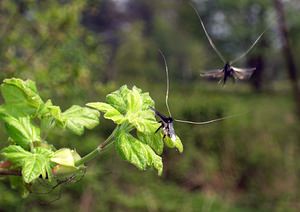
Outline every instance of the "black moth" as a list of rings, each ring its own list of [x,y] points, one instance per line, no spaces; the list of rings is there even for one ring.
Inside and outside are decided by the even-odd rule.
[[[191,5],[195,11],[200,21],[201,25],[210,44],[219,57],[224,63],[225,64],[223,68],[211,71],[205,72],[200,74],[200,76],[204,77],[217,78],[221,78],[220,82],[218,83],[223,82],[223,86],[225,84],[228,78],[232,78],[234,82],[237,79],[241,80],[248,79],[249,79],[255,70],[256,69],[255,67],[251,68],[239,68],[232,66],[235,63],[241,59],[249,53],[262,36],[266,30],[264,30],[250,47],[248,50],[232,61],[228,62],[218,50],[214,44],[208,33],[200,16],[196,8],[192,5]]]
[[[158,116],[160,119],[159,123],[161,123],[161,126],[154,132],[156,133],[161,129],[163,130],[163,134],[164,134],[163,138],[168,137],[173,141],[177,140],[176,139],[176,136],[174,128],[174,123],[173,125],[174,119],[172,117],[168,117],[162,114],[153,108],[151,107],[150,109],[154,111],[156,116]]]
[[[174,128],[174,121],[176,122],[190,124],[199,125],[203,125],[219,121],[236,116],[236,115],[215,119],[203,122],[196,122],[184,120],[176,119],[172,118],[171,112],[169,108],[168,100],[169,92],[169,79],[168,68],[166,60],[164,54],[160,51],[159,51],[164,61],[166,74],[167,82],[167,87],[165,101],[169,116],[166,116],[161,113],[154,108],[150,107],[149,109],[153,110],[154,111],[156,116],[160,119],[159,123],[161,123],[161,126],[157,129],[155,133],[157,133],[161,128],[164,135],[163,138],[168,137],[173,141],[177,140],[176,139],[176,134]]]

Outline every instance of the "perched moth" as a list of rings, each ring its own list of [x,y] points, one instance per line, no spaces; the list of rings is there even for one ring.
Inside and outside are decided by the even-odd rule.
[[[199,14],[196,8],[191,4],[192,7],[195,11],[200,21],[202,27],[209,42],[211,46],[225,65],[224,66],[224,67],[219,69],[205,72],[200,74],[200,76],[205,77],[216,78],[220,79],[219,83],[223,82],[223,86],[225,84],[228,78],[232,78],[234,82],[237,79],[241,80],[248,79],[250,78],[254,71],[255,71],[256,67],[248,68],[238,68],[233,66],[234,62],[235,63],[247,55],[261,38],[267,29],[263,31],[249,48],[249,49],[235,59],[231,61],[226,60],[224,57],[216,47],[209,35]]]
[[[163,60],[164,60],[165,68],[167,83],[166,93],[165,102],[168,112],[169,116],[164,115],[158,111],[154,108],[150,107],[150,109],[154,111],[156,116],[160,119],[159,123],[161,123],[161,126],[156,130],[156,134],[161,128],[164,135],[163,138],[168,137],[173,141],[177,140],[176,139],[176,134],[174,128],[174,121],[176,122],[189,124],[200,125],[210,124],[211,123],[227,119],[233,117],[237,116],[239,115],[228,116],[221,118],[211,120],[203,122],[197,122],[184,120],[176,119],[173,118],[170,110],[168,102],[169,92],[169,73],[167,63],[164,54],[160,51],[159,51],[162,56]]]

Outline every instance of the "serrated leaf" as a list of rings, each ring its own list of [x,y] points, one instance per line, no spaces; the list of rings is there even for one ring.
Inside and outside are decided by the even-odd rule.
[[[170,138],[167,136],[164,138],[164,141],[167,147],[168,146],[170,148],[177,148],[180,153],[184,152],[183,151],[183,145],[179,137],[176,134],[176,140],[174,141]]]
[[[20,146],[15,145],[11,145],[1,150],[1,153],[4,157],[15,165],[20,167],[21,166],[23,165],[25,159],[31,155],[31,152],[29,152],[25,150]]]
[[[30,143],[41,140],[39,128],[35,127],[31,122],[30,117],[23,117],[15,118],[11,116],[6,116],[2,119],[5,121],[5,125],[8,133],[10,137],[14,140],[15,143],[21,146],[26,149],[29,147]]]
[[[34,151],[33,153],[27,151],[22,148],[22,147],[14,145],[12,145],[4,149],[0,152],[6,159],[10,161],[17,167],[21,167],[22,169],[22,176],[24,180],[24,182],[29,183],[36,179],[41,175],[45,180],[47,176],[50,181],[52,176],[51,170],[50,159],[54,153],[50,150],[45,148],[37,147]]]
[[[159,155],[161,155],[163,151],[164,143],[162,140],[162,137],[160,133],[143,133],[137,132],[137,136],[140,141],[148,145]]]
[[[88,106],[98,110],[104,113],[104,117],[111,120],[117,124],[120,124],[124,122],[125,118],[119,111],[110,105],[106,103],[98,102],[95,102],[86,104]]]
[[[72,107],[67,110],[62,114],[62,118],[65,120],[66,126],[67,128],[73,132],[78,135],[82,135],[84,131],[84,128],[91,129],[98,125],[99,123],[99,119],[100,113],[96,110],[90,108],[77,106],[78,105],[73,105]]]
[[[143,102],[140,93],[136,87],[134,87],[129,93],[128,91],[127,98],[127,113],[136,113],[142,110],[142,106]]]
[[[112,93],[107,95],[106,98],[107,103],[109,104],[118,110],[121,114],[125,115],[127,110],[127,96],[130,91],[125,84],[116,91],[112,92]]]
[[[154,115],[153,111],[149,110],[143,110],[145,111],[140,111],[136,113],[128,113],[127,116],[126,116],[129,123],[133,124],[135,127],[139,132],[150,133],[154,133],[156,130],[160,125],[156,120]]]
[[[43,104],[38,112],[39,118],[43,120],[54,120],[62,126],[64,125],[64,121],[63,119],[61,110],[59,106],[54,106],[51,100],[47,100],[45,104]]]
[[[97,109],[105,113],[104,117],[112,120],[117,124],[121,124],[127,121],[140,132],[147,133],[154,133],[159,126],[155,118],[155,114],[149,108],[154,106],[154,102],[149,95],[149,93],[142,93],[142,90],[134,86],[132,89],[128,89],[126,85],[124,85],[118,90],[113,92],[106,97],[107,103],[96,102],[87,104],[89,106]]]
[[[43,102],[39,95],[38,95],[36,87],[34,82],[30,80],[23,81],[23,80],[15,78],[10,78],[12,79],[6,79],[1,85],[1,92],[5,102],[5,104],[1,107],[5,108],[6,112],[11,115],[17,117],[21,116],[32,115],[36,113],[36,112],[40,107],[43,103]]]
[[[130,134],[121,132],[122,133],[116,136],[116,141],[115,146],[117,150],[117,151],[123,159],[131,163],[141,170],[145,170],[149,167],[153,167],[157,170],[159,175],[161,175],[163,167],[162,160],[161,156],[156,155],[154,151],[147,144],[143,143],[135,138],[131,135]]]
[[[44,180],[48,177],[48,180],[51,181],[52,177],[51,167],[50,163],[50,159],[53,153],[53,152],[47,149],[43,148],[36,148],[35,153],[33,153],[25,159],[23,164],[22,167],[22,176],[24,180],[24,182],[29,183],[33,181],[38,178],[39,178],[40,174]]]

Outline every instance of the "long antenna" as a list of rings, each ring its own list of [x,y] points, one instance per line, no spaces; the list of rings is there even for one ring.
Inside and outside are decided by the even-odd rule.
[[[220,121],[227,119],[234,118],[234,117],[243,115],[247,113],[248,113],[250,112],[247,112],[243,113],[234,115],[228,116],[221,118],[211,120],[202,122],[197,122],[182,120],[178,119],[174,119],[176,122],[189,124],[200,125],[204,125]]]
[[[226,63],[226,60],[225,59],[219,51],[214,44],[207,31],[201,18],[197,10],[194,5],[190,3],[190,5],[195,11],[198,17],[200,22],[203,29],[210,44],[214,50],[218,55],[221,60],[225,63]]]
[[[249,49],[242,54],[238,57],[229,63],[231,64],[231,65],[235,63],[247,55],[252,49],[260,39],[266,31],[268,28],[266,28],[259,36],[255,41],[249,48]]]
[[[169,107],[168,103],[169,89],[169,76],[168,67],[165,56],[164,56],[163,52],[159,49],[159,51],[164,61],[165,67],[166,77],[167,83],[166,94],[165,101],[168,112],[170,117],[172,117]]]

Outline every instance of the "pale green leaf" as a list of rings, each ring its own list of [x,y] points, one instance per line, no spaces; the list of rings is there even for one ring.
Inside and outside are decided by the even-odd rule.
[[[51,100],[47,100],[45,104],[43,104],[38,112],[39,118],[43,120],[54,120],[62,126],[64,125],[64,121],[62,115],[62,113],[60,107],[53,105],[52,101]]]
[[[15,145],[11,145],[1,150],[1,155],[5,156],[4,157],[15,165],[20,167],[22,166],[24,162],[27,157],[31,156],[32,153],[25,150],[20,146]]]
[[[21,116],[30,115],[34,115],[43,103],[42,99],[40,97],[37,92],[36,87],[34,82],[29,80],[24,81],[20,79],[12,78],[10,79],[6,79],[1,85],[1,92],[4,99],[5,103],[2,107],[5,108],[6,112],[11,115],[16,117]]]
[[[170,138],[167,136],[164,138],[164,141],[167,147],[168,146],[170,148],[174,148],[178,149],[178,150],[181,154],[183,151],[183,145],[179,137],[176,134],[176,140],[174,141]]]
[[[8,160],[12,162],[15,166],[23,168],[22,169],[22,176],[24,180],[24,182],[29,183],[36,179],[41,175],[44,179],[48,176],[48,180],[51,180],[52,173],[51,172],[50,158],[52,157],[53,153],[51,150],[45,148],[39,147],[35,148],[34,152],[29,152],[23,149],[22,147],[14,145],[4,148],[1,152],[1,154]]]
[[[76,134],[79,135],[83,134],[84,130],[84,128],[91,129],[98,125],[99,123],[99,119],[100,113],[96,110],[90,108],[77,106],[78,105],[73,105],[72,107],[65,111],[62,115],[63,119],[65,120],[66,126],[67,128]]]
[[[106,103],[98,102],[93,102],[95,103],[91,103],[85,104],[88,106],[98,110],[104,113],[104,117],[113,121],[117,124],[119,124],[123,123],[125,119],[123,115],[116,109],[110,105]]]
[[[25,159],[22,168],[22,176],[24,180],[24,182],[29,183],[30,183],[41,176],[45,180],[48,176],[48,180],[51,181],[52,174],[51,171],[50,159],[53,153],[49,150],[44,148],[36,148],[36,151],[29,156]]]
[[[140,93],[136,87],[134,87],[127,95],[127,113],[138,113],[136,112],[141,111],[143,102]]]
[[[112,92],[112,93],[107,95],[106,98],[107,103],[109,104],[118,110],[121,114],[125,115],[127,110],[127,96],[130,91],[125,84],[121,88],[116,91]]]
[[[2,119],[5,121],[5,125],[8,133],[10,137],[14,140],[15,143],[21,146],[26,149],[30,144],[31,143],[41,140],[39,128],[35,127],[31,122],[30,117],[25,117],[15,118],[11,116],[6,116]]]
[[[137,136],[139,140],[148,145],[159,155],[161,155],[163,151],[164,143],[162,139],[162,137],[160,133],[143,133],[137,132]]]
[[[161,156],[156,155],[154,151],[152,150],[150,146],[138,140],[131,135],[126,133],[122,133],[116,136],[116,141],[115,145],[118,152],[123,159],[131,163],[141,170],[145,170],[149,167],[153,167],[157,170],[159,175],[161,175],[163,167],[162,160]]]

